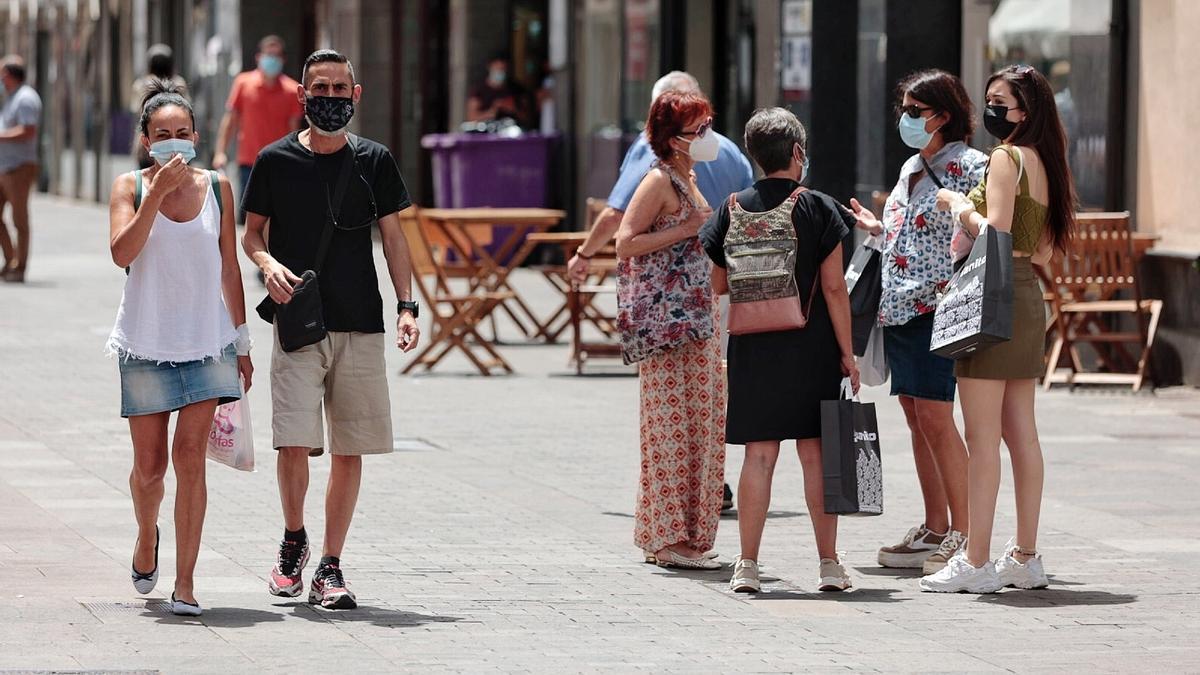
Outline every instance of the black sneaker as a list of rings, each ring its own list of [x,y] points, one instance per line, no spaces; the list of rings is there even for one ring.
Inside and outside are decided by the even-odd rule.
[[[355,595],[348,589],[339,565],[335,564],[327,564],[319,567],[313,577],[308,600],[310,604],[317,604],[326,609],[353,609],[357,607]]]
[[[723,494],[722,511],[733,509],[733,494],[730,486],[727,482],[723,487]]]
[[[269,589],[271,594],[283,597],[296,597],[300,595],[303,589],[302,571],[309,559],[309,546],[307,542],[293,542],[285,539],[281,542],[277,559],[277,563],[270,574]]]

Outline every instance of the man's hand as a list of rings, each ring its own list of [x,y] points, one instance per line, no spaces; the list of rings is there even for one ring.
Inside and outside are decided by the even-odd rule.
[[[212,168],[218,170],[223,169],[228,163],[227,153],[220,151],[214,154],[212,161]]]
[[[397,319],[397,346],[404,352],[409,352],[418,345],[420,332],[416,320],[410,311],[401,311]]]
[[[176,154],[156,172],[149,182],[147,193],[165,197],[179,187],[190,176],[191,170],[183,160],[181,155]]]
[[[582,257],[577,253],[570,258],[567,267],[569,278],[576,283],[582,284],[586,281],[590,268],[590,260]]]
[[[291,300],[295,286],[302,280],[284,266],[276,261],[272,260],[261,268],[270,298],[277,303],[285,304]]]

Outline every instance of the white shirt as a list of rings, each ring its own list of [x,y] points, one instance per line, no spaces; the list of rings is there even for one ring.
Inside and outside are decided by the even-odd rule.
[[[221,285],[222,260],[219,247],[220,213],[212,189],[207,189],[200,213],[190,221],[178,222],[156,212],[149,238],[131,265],[116,322],[107,344],[108,352],[149,360],[178,363],[218,357],[226,346],[235,342],[238,336],[225,303]]]

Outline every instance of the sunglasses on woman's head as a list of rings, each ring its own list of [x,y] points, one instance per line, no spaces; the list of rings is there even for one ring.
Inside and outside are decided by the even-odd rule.
[[[712,117],[709,117],[697,127],[695,131],[689,132],[681,132],[679,136],[694,136],[697,138],[703,138],[712,125]]]
[[[1035,70],[1032,66],[1026,65],[1012,65],[1007,68],[1007,70],[1018,75],[1024,76],[1031,73]]]
[[[925,106],[920,106],[913,104],[915,105],[902,106],[898,106],[898,109],[901,113],[913,118],[919,118],[923,112],[933,110],[933,108]]]

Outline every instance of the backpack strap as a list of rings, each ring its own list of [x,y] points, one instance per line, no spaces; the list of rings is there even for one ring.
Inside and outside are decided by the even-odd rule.
[[[220,216],[223,216],[224,208],[222,193],[220,187],[219,176],[218,172],[214,170],[209,171],[211,185],[217,204]]]
[[[139,209],[142,201],[143,191],[143,180],[142,173],[140,170],[136,170],[130,173],[133,174],[135,181],[134,206],[135,212]]]

